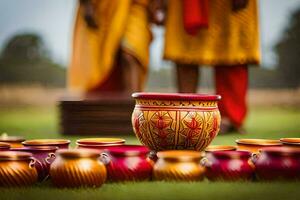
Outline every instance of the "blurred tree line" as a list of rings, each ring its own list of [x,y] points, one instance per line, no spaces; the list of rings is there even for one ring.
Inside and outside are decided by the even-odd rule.
[[[50,58],[49,53],[42,38],[40,36],[33,33],[26,34],[19,34],[12,37],[8,41],[1,53],[0,58],[0,83],[8,84],[21,85],[36,84],[44,86],[53,87],[61,87],[65,85],[66,69],[60,65],[53,62]]]
[[[31,34],[19,34],[9,39],[0,56],[0,83],[11,84],[39,84],[44,86],[61,87],[65,85],[66,73],[66,68],[53,62],[50,58],[49,53],[41,37],[33,33]],[[250,87],[257,88],[300,88],[300,9],[299,9],[291,15],[290,21],[280,41],[275,45],[274,49],[278,57],[278,66],[274,69],[268,69],[261,67],[250,67]],[[164,66],[156,70],[152,69],[148,79],[148,88],[175,88],[175,76],[174,67],[168,67]],[[204,68],[201,73],[201,77],[200,86],[208,88],[213,87],[213,77],[212,70]]]

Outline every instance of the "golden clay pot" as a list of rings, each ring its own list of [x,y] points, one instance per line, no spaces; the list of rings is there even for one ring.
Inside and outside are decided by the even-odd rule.
[[[22,142],[26,140],[24,138],[19,136],[15,136],[1,135],[0,138],[0,142],[11,144],[10,145],[11,148],[16,148],[23,147]]]
[[[158,159],[154,166],[153,177],[156,180],[179,181],[197,181],[202,180],[204,176],[205,168],[199,164],[202,156],[200,152],[193,151],[175,150],[172,151],[163,151],[157,153]]]
[[[135,134],[142,144],[147,146],[152,150],[156,151],[177,149],[181,150],[184,149],[200,151],[204,150],[208,146],[218,133],[221,119],[217,104],[221,97],[217,95],[185,94],[173,93],[174,94],[160,93],[135,93],[131,96],[137,101],[132,116],[132,123]]]
[[[21,143],[25,146],[31,147],[42,146],[54,146],[59,148],[60,149],[68,149],[69,145],[71,141],[66,139],[36,139],[32,140],[27,140]]]
[[[241,150],[248,151],[254,153],[258,153],[260,149],[267,147],[278,147],[282,146],[281,142],[279,140],[267,139],[238,139],[237,141],[236,139],[237,146],[237,150]]]
[[[228,145],[212,145],[208,146],[205,150],[205,152],[209,152],[220,151],[233,151],[237,149],[236,146]]]
[[[291,148],[299,148],[300,150],[300,138],[281,138],[280,141],[283,145]]]
[[[106,169],[104,165],[99,158],[100,156],[99,151],[95,150],[85,149],[72,149],[74,150],[61,149],[56,152],[57,157],[50,167],[50,176],[53,183],[55,185],[58,187],[99,187],[105,182],[107,175]]]
[[[1,151],[3,152],[0,152],[0,186],[10,187],[13,186],[28,186],[33,184],[37,182],[38,178],[38,174],[34,166],[36,161],[32,158],[32,154],[23,152],[22,152]]]

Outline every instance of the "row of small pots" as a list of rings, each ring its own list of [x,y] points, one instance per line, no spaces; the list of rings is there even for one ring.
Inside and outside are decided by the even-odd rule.
[[[91,139],[82,139],[77,141],[77,149],[67,149],[70,141],[66,140],[33,140],[22,142],[26,147],[12,148],[8,151],[0,152],[0,185],[4,186],[23,185],[29,185],[33,183],[38,179],[43,180],[49,176],[49,169],[51,164],[50,174],[53,182],[57,187],[98,186],[102,185],[106,180],[111,181],[129,181],[150,180],[152,176],[156,180],[183,180],[190,181],[201,180],[205,176],[211,180],[248,180],[252,179],[255,173],[258,178],[266,180],[300,178],[300,151],[294,148],[280,147],[272,147],[264,148],[260,153],[251,155],[250,152],[225,148],[221,146],[209,147],[205,157],[198,152],[190,151],[168,151],[158,152],[156,157],[150,154],[149,160],[149,149],[143,146],[137,145],[124,145],[125,140],[116,138],[93,138]],[[6,144],[0,145],[0,150],[8,150],[9,146]]]

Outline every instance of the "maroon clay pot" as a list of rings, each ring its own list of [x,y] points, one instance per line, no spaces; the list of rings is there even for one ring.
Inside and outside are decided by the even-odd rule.
[[[150,180],[152,173],[153,166],[153,162],[147,157],[150,151],[147,147],[139,145],[125,145],[117,147],[112,147],[103,154],[102,157],[103,162],[107,164],[106,165],[108,176],[108,180],[112,182],[127,181],[137,181]]]
[[[203,163],[206,168],[206,176],[208,179],[213,181],[220,180],[234,181],[241,180],[252,180],[254,173],[254,166],[250,159],[251,159],[251,153],[246,151],[215,151],[207,153],[206,158]]]
[[[39,181],[42,181],[48,178],[49,176],[49,172],[51,163],[54,161],[55,157],[55,153],[58,148],[57,147],[49,146],[40,146],[35,147],[29,147],[11,148],[10,151],[26,152],[31,153],[36,160],[35,165],[35,167],[38,173],[38,177]]]
[[[258,179],[269,180],[300,179],[300,149],[298,149],[287,147],[269,147],[261,149],[259,154],[254,155],[253,161],[255,165],[256,169],[256,174]]]
[[[8,151],[10,148],[10,144],[8,143],[6,143],[0,142],[0,151]]]

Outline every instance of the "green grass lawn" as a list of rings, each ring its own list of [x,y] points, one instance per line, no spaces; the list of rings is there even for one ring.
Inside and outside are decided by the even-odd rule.
[[[134,183],[106,184],[100,188],[92,189],[81,188],[79,189],[57,189],[51,186],[50,182],[39,184],[35,186],[27,188],[0,188],[0,199],[102,199],[176,199],[244,199],[271,199],[275,200],[280,199],[300,199],[300,182],[231,182],[210,182],[206,180],[202,182],[188,183],[148,182]],[[220,135],[212,142],[215,144],[234,144],[234,140],[238,138],[269,138],[292,137],[300,137],[300,108],[259,107],[251,109],[247,120],[246,127],[248,134],[244,135],[235,134],[227,135]],[[32,107],[20,107],[10,108],[0,107],[0,132],[6,132],[10,135],[21,135],[27,138],[68,138],[74,142],[79,136],[63,136],[59,134],[58,127],[58,115],[55,109],[51,107],[40,108]],[[128,143],[139,143],[135,138],[132,133],[126,133],[129,135],[124,136]]]

